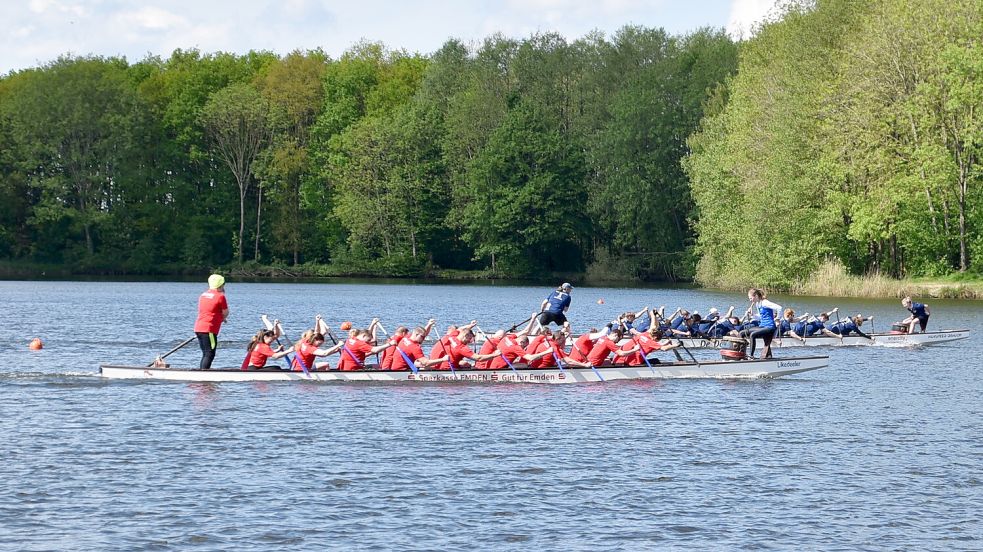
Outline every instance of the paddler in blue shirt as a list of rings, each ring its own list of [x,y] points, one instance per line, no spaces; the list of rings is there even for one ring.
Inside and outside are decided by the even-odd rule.
[[[919,325],[921,334],[926,331],[928,320],[930,316],[930,310],[927,304],[913,302],[910,296],[906,296],[902,301],[902,306],[912,314],[900,323],[904,324],[908,324],[908,333],[914,333],[916,321]]]
[[[821,313],[817,316],[808,317],[805,321],[796,324],[796,333],[806,337],[811,337],[818,333],[830,337],[836,337],[841,339],[843,337],[832,332],[827,328],[826,324],[829,320],[830,316],[838,312],[838,308],[834,308],[833,310],[827,313]]]
[[[779,337],[790,337],[805,342],[804,333],[799,333],[796,329],[807,316],[796,317],[793,309],[789,308],[786,308],[783,313],[782,318],[779,323],[778,327]]]
[[[844,337],[855,334],[868,339],[873,340],[871,336],[862,332],[859,328],[865,320],[873,320],[873,316],[867,317],[866,318],[859,314],[853,317],[843,320],[833,325],[830,329],[830,331],[839,336]]]
[[[572,284],[568,283],[564,283],[543,300],[541,307],[541,313],[539,319],[540,324],[545,328],[549,323],[554,322],[561,327],[567,320],[565,313],[569,308],[571,301]]]

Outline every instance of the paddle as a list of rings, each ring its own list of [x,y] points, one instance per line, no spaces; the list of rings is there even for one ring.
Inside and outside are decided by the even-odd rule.
[[[701,364],[700,363],[688,348],[684,345],[683,346],[682,340],[677,340],[679,341],[679,345],[684,349],[693,361],[697,366],[697,367],[702,368]]]
[[[160,360],[162,360],[171,354],[182,348],[192,341],[196,339],[197,335],[192,335],[192,336],[172,349],[166,353],[162,355],[158,355],[154,361],[147,365],[147,367],[153,367]]]
[[[638,348],[645,363],[648,367],[653,375],[657,375],[655,371],[647,357],[647,354],[641,346],[637,340],[637,336],[632,336],[632,340]]]
[[[440,344],[441,348],[444,353],[448,358],[447,362],[453,375],[456,377],[456,370],[454,364],[452,355],[448,351],[446,346],[442,340],[438,340],[438,344]]]
[[[542,310],[538,313],[534,313],[531,317],[524,320],[510,327],[505,333],[510,333],[516,330],[519,326],[527,324],[531,322],[534,318],[546,311]]]
[[[270,322],[266,314],[261,315],[261,319],[265,326],[267,330],[276,331],[275,326],[272,322]],[[293,362],[289,354],[286,354],[285,357],[287,359],[288,365],[292,365]],[[280,340],[278,336],[275,340],[279,347],[283,347],[282,342],[281,344]],[[307,371],[306,367],[304,367],[302,361],[300,364],[304,370],[305,374],[309,375]],[[282,326],[280,326],[278,334],[283,336]],[[276,322],[279,324],[279,321]]]

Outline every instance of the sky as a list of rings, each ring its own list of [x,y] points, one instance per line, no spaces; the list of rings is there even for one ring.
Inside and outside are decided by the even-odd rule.
[[[270,50],[280,54],[319,47],[335,59],[361,39],[383,42],[391,48],[426,54],[436,51],[450,37],[467,43],[478,42],[496,32],[519,39],[537,32],[556,31],[571,41],[597,29],[609,36],[626,24],[665,28],[671,34],[682,34],[704,26],[724,28],[735,38],[751,36],[754,24],[774,12],[775,0],[395,0],[39,0],[0,0],[0,74],[45,64],[63,54],[111,56],[125,56],[132,64],[152,54],[166,58],[177,48],[244,53],[253,50]]]

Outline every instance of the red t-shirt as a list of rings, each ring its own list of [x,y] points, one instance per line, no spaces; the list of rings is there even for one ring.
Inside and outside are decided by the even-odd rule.
[[[345,342],[344,346],[339,353],[340,357],[338,364],[338,369],[342,371],[351,371],[363,369],[366,356],[371,352],[372,347],[368,342],[353,338],[348,338]]]
[[[249,366],[259,368],[264,367],[268,359],[275,353],[270,346],[264,342],[260,342],[255,345],[250,355]]]
[[[556,361],[553,353],[549,353],[539,358],[534,360],[529,363],[530,367],[537,368],[550,368],[556,366]],[[540,340],[533,351],[527,348],[527,354],[534,354],[542,352],[548,348],[555,345],[552,338],[546,339],[545,336],[539,336],[545,338]],[[556,351],[557,347],[554,347],[554,351]]]
[[[195,332],[211,333],[218,335],[223,319],[223,311],[228,309],[226,298],[224,293],[220,290],[208,289],[199,296],[198,315],[194,328]]]
[[[624,357],[619,357],[616,361],[617,364],[625,364],[635,366],[644,365],[645,363],[643,356],[655,351],[661,350],[661,346],[658,341],[647,334],[643,333],[635,337],[635,341],[629,341],[622,346],[621,350],[626,351],[635,347],[637,343],[641,350]]]
[[[611,353],[618,350],[618,345],[614,341],[607,337],[603,337],[598,340],[588,355],[587,360],[593,366],[597,366],[603,363]]]
[[[540,334],[531,339],[527,346],[525,348],[525,354],[533,354],[540,351],[540,346],[545,340],[547,336]]]
[[[491,338],[487,338],[485,342],[480,349],[479,354],[486,355],[496,352],[499,340]],[[476,362],[475,367],[477,369],[489,369],[490,360],[482,360]]]
[[[412,361],[425,357],[424,353],[419,343],[414,342],[408,338],[404,338],[399,342],[398,351],[394,351],[391,370],[398,371],[404,371],[410,369],[403,356],[399,351],[401,351]]]
[[[398,354],[395,350],[399,340],[398,338],[392,337],[386,343],[390,346],[383,350],[380,363],[380,369],[385,370],[389,370],[391,369],[394,356]]]
[[[587,361],[587,356],[594,346],[595,341],[590,338],[590,333],[584,334],[577,338],[574,343],[569,356],[574,360],[581,362]]]
[[[465,358],[474,358],[474,352],[466,345],[454,339],[446,337],[432,348],[429,358],[434,359],[449,355],[455,369],[461,369],[461,360]],[[432,367],[432,369],[443,370],[450,370],[450,365],[446,361]]]
[[[515,335],[509,334],[502,338],[498,345],[497,349],[502,354],[492,359],[489,368],[492,369],[502,369],[509,366],[506,359],[510,362],[514,363],[524,355],[525,351],[519,343]]]
[[[309,370],[313,370],[314,368],[316,346],[303,340],[295,349],[295,355],[291,366],[294,371],[303,371],[303,367],[305,367]],[[300,361],[304,362],[302,368]]]

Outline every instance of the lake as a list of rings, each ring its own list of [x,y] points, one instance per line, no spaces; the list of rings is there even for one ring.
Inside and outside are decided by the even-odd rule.
[[[762,381],[684,380],[555,386],[439,384],[200,384],[103,380],[97,375],[100,362],[146,363],[191,335],[201,283],[0,282],[0,302],[13,330],[0,348],[0,548],[12,550],[115,550],[324,548],[464,550],[485,549],[669,549],[980,550],[983,546],[983,386],[978,372],[983,349],[978,332],[959,342],[923,348],[829,348],[830,367],[798,376]],[[228,283],[231,320],[223,327],[215,367],[239,366],[247,338],[260,328],[260,313],[282,319],[288,336],[296,337],[320,312],[334,329],[344,319],[362,327],[377,315],[388,329],[436,318],[440,329],[476,318],[485,331],[519,322],[537,310],[548,288],[497,285]],[[687,289],[577,287],[569,315],[576,329],[602,325],[619,313],[648,305],[697,309],[746,307],[743,294]],[[906,314],[898,301],[774,297],[775,302],[813,313],[839,306],[841,313],[875,314],[874,330],[883,330]],[[933,313],[929,329],[978,328],[983,303],[926,299]],[[195,342],[168,358],[172,365],[196,366],[200,355]],[[27,349],[33,336],[45,341],[41,352]],[[804,354],[802,349],[777,349],[777,356]]]

